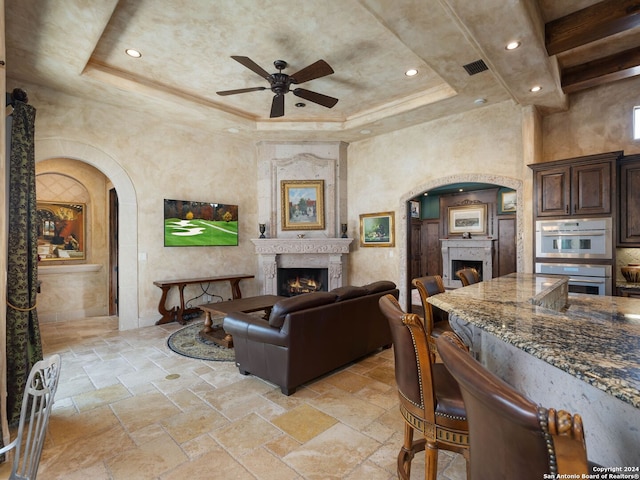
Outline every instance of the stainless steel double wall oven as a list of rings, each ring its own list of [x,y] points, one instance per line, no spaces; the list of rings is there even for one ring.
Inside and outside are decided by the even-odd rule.
[[[611,295],[612,285],[613,236],[612,227],[612,219],[608,217],[600,218],[541,220],[536,221],[536,260],[535,269],[536,273],[555,275],[564,275],[569,277],[569,292],[602,295]]]

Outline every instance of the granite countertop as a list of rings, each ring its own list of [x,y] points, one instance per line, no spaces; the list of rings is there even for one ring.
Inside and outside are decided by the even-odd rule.
[[[621,297],[585,295],[568,295],[567,304],[557,308],[557,292],[566,288],[566,277],[514,273],[430,297],[429,302],[546,362],[639,409],[640,405],[640,299]],[[552,302],[544,302],[545,298],[551,298]]]
[[[640,290],[640,283],[629,282],[625,281],[617,281],[616,283],[616,287],[623,288],[632,289],[636,289]]]

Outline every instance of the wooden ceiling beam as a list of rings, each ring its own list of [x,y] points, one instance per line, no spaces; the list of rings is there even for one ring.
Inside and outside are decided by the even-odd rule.
[[[551,56],[588,43],[604,38],[640,25],[640,0],[606,0],[547,23],[545,27],[545,41],[548,54]]]
[[[613,81],[640,75],[640,47],[636,47],[628,50],[582,64],[570,67],[562,71],[561,83],[563,91],[567,94]]]

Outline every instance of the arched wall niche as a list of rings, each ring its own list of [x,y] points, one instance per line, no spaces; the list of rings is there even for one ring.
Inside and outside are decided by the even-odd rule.
[[[137,249],[138,242],[137,227],[137,199],[133,184],[126,172],[115,159],[104,152],[90,145],[66,139],[40,139],[35,141],[36,163],[51,158],[68,158],[84,162],[98,169],[111,181],[118,195],[119,209],[118,221],[119,225],[119,290],[118,294],[119,322],[119,330],[125,330],[139,328]]]
[[[397,245],[407,246],[407,239],[408,219],[406,214],[407,202],[426,191],[436,188],[458,183],[464,183],[468,182],[494,184],[516,190],[517,205],[523,206],[523,181],[514,178],[483,174],[459,174],[435,179],[419,185],[402,195],[396,215],[400,220],[396,226]],[[523,271],[524,265],[524,248],[523,241],[524,231],[523,208],[518,208],[516,212],[517,234],[517,271]],[[409,287],[407,279],[407,248],[400,248],[400,257],[399,286],[401,299],[406,299]]]

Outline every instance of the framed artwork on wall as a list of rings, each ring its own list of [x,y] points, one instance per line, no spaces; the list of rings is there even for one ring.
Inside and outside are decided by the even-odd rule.
[[[472,205],[454,206],[448,208],[449,226],[449,234],[455,234],[472,233],[479,234],[486,233],[487,219],[487,204],[474,204]]]
[[[86,260],[85,229],[85,205],[76,203],[52,202],[45,202],[37,201],[37,209],[38,253],[40,261],[49,261],[64,262],[82,260]]]
[[[505,213],[515,212],[517,208],[517,191],[509,191],[507,192],[502,192],[500,202],[500,212]]]
[[[415,200],[413,200],[408,203],[410,203],[410,207],[411,217],[412,218],[420,219],[420,202]]]
[[[325,227],[324,216],[324,180],[281,180],[282,224],[282,230],[323,230]]]
[[[381,212],[383,213],[360,214],[360,245],[364,247],[391,247],[395,246],[395,239],[394,212]]]

